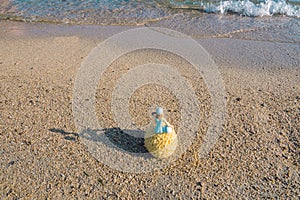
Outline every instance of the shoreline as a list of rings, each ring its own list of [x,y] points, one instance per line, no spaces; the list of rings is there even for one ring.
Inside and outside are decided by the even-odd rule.
[[[201,158],[195,154],[202,145],[208,125],[208,115],[210,108],[210,96],[202,78],[195,75],[189,63],[181,61],[178,57],[163,52],[147,50],[132,53],[119,59],[106,70],[98,86],[96,97],[98,118],[108,128],[116,126],[110,111],[111,94],[120,76],[136,64],[144,63],[149,60],[160,61],[180,69],[193,88],[200,102],[201,120],[195,142],[181,157],[166,168],[143,174],[128,173],[117,171],[96,160],[82,143],[75,126],[72,107],[73,91],[77,72],[83,61],[98,44],[110,36],[133,27],[93,26],[94,27],[45,24],[41,23],[31,24],[0,20],[0,156],[0,199],[23,198],[27,199],[42,198],[58,199],[77,198],[114,198],[125,199],[174,198],[223,199],[244,197],[249,199],[270,198],[296,199],[299,195],[299,162],[300,84],[300,51],[299,44],[254,41],[235,38],[196,39],[210,54],[219,68],[226,90],[227,110],[223,133],[207,157]],[[130,101],[130,113],[137,124],[144,125],[147,118],[146,106],[159,102],[155,95],[160,94],[161,99],[170,110],[170,122],[177,122],[180,118],[180,103],[168,89],[154,85],[148,85],[138,89]]]
[[[266,29],[265,31],[267,32],[269,28],[276,28],[279,33],[286,34],[286,32],[281,28],[284,26],[292,31],[290,34],[293,36],[297,33],[299,27],[288,27],[291,25],[298,24],[298,18],[289,17],[285,16],[271,17],[250,17],[235,15],[220,15],[213,13],[203,13],[200,15],[195,17],[191,23],[187,24],[185,20],[189,20],[183,16],[171,16],[157,20],[151,21],[141,24],[111,24],[75,23],[68,23],[52,21],[29,21],[5,19],[0,19],[1,23],[23,23],[29,25],[42,25],[47,26],[50,30],[52,25],[54,26],[77,27],[77,28],[82,27],[98,28],[103,27],[150,27],[148,28],[162,27],[167,28],[181,32],[195,39],[225,38],[234,38],[238,39],[264,41],[277,42],[281,42],[276,40],[276,38],[270,38],[270,40],[261,40],[261,38],[254,38],[250,39],[238,37],[238,34],[243,34],[249,32],[254,33],[261,30]],[[200,32],[200,35],[195,35],[194,31],[195,27],[196,29],[203,28],[208,28],[208,31],[212,31],[212,28],[216,29],[214,33],[210,32]],[[173,20],[178,20],[178,22],[183,22],[182,27],[174,24],[169,24],[176,22]],[[231,27],[230,20],[234,20],[237,25],[236,27]],[[224,26],[229,25],[228,29],[220,29],[221,24]],[[206,26],[208,25],[214,25],[210,23],[215,23],[216,27],[211,27]],[[299,43],[298,38],[293,38],[295,39],[294,43]],[[206,20],[208,24],[203,24]],[[190,33],[185,29],[190,29]],[[241,24],[246,24],[244,26]]]
[[[233,66],[247,68],[270,69],[277,68],[282,69],[295,67],[296,68],[300,66],[300,60],[298,55],[300,55],[300,48],[298,48],[300,41],[278,41],[266,40],[258,38],[249,38],[237,35],[219,36],[220,37],[210,36],[199,38],[194,38],[192,36],[187,35],[196,41],[205,48],[212,57],[218,66]],[[0,21],[0,25],[4,28],[0,32],[6,37],[23,37],[27,38],[40,37],[60,37],[75,36],[84,39],[91,39],[98,43],[103,41],[113,34],[136,28],[144,27],[146,26],[113,26],[91,25],[85,25],[41,23],[13,22],[8,20]],[[171,28],[162,24],[156,27],[160,27]],[[285,37],[290,32],[285,32],[281,37]],[[150,26],[149,28],[154,28],[157,26]],[[240,52],[244,52],[241,58]],[[181,30],[172,29],[179,32]],[[186,34],[183,29],[183,34]]]

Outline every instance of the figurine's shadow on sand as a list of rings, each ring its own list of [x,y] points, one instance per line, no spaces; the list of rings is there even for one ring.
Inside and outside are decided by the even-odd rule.
[[[80,138],[81,137],[84,139],[90,140],[94,142],[102,142],[103,144],[103,136],[104,136],[112,143],[110,144],[104,144],[112,147],[116,147],[128,152],[137,153],[149,153],[145,146],[144,145],[144,138],[140,137],[135,137],[131,135],[130,135],[126,132],[139,132],[139,130],[123,130],[119,128],[115,127],[113,128],[109,128],[105,129],[95,130],[88,129],[84,131],[80,134]],[[64,138],[67,140],[75,140],[79,137],[78,133],[75,133],[67,132],[61,129],[57,129],[53,128],[48,130],[52,131],[50,132],[59,133],[66,137]],[[102,132],[102,134],[98,134],[98,132]]]
[[[71,141],[76,141],[79,136],[79,134],[74,132],[67,132],[62,129],[61,129],[52,128],[48,130],[54,133],[58,133],[64,136],[64,139]]]
[[[148,153],[148,151],[144,145],[144,138],[140,137],[135,137],[127,133],[137,131],[139,130],[123,130],[119,128],[110,128],[108,129],[104,129],[105,132],[105,136],[117,147],[129,152],[136,153]]]

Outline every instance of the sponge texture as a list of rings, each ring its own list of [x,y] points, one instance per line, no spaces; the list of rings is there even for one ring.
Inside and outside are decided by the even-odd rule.
[[[145,146],[150,153],[155,157],[160,158],[165,158],[171,156],[175,151],[178,144],[178,141],[177,136],[174,130],[170,133],[166,133],[156,134],[154,130],[154,126],[150,124],[150,126],[147,130],[145,136]]]

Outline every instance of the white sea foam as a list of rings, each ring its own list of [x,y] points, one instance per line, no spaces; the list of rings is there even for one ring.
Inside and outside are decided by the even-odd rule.
[[[284,0],[280,0],[276,1],[272,0],[267,0],[263,2],[256,4],[248,0],[239,1],[233,0],[229,0],[231,1],[221,1],[220,3],[216,4],[208,4],[203,6],[204,10],[207,12],[213,12],[225,14],[229,12],[237,13],[246,16],[254,16],[252,17],[261,16],[267,16],[280,15],[284,15],[292,17],[300,17],[300,9],[296,6],[289,4]]]
[[[231,0],[219,1],[197,0],[183,1],[185,2],[173,0],[171,2],[173,8],[190,9],[198,9],[203,10],[206,12],[220,13],[225,14],[229,12],[233,13],[237,13],[246,16],[256,17],[259,16],[264,16],[283,15],[291,17],[300,17],[300,9],[299,4],[300,4],[299,0],[295,0],[294,5],[289,3],[285,0],[260,0],[256,1],[250,0]]]

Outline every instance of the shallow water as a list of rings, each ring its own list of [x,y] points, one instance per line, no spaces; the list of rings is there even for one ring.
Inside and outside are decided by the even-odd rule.
[[[283,43],[289,43],[298,44],[298,48],[300,49],[300,21],[298,18],[280,17],[266,17],[258,18],[244,17],[233,15],[219,16],[221,15],[209,14],[203,13],[201,16],[195,15],[192,18],[183,14],[178,14],[169,18],[153,23],[148,23],[147,26],[152,27],[164,27],[184,33],[194,38],[204,39],[205,38],[233,38],[247,40],[265,41]]]
[[[300,44],[300,0],[293,0],[289,1],[281,0],[246,0],[240,1],[236,0],[226,1],[214,0],[210,1],[198,0],[150,0],[146,1],[136,0],[32,0],[8,0],[0,2],[0,18],[24,21],[42,21],[63,23],[84,24],[109,25],[135,25],[158,26],[173,29],[187,34],[195,38],[235,38],[247,40],[252,40]]]
[[[295,17],[300,17],[300,0],[293,0],[289,1],[283,0],[228,0],[226,1],[216,0],[150,0],[146,1],[138,0],[53,0],[4,0],[0,5],[0,12],[3,18],[7,18],[30,21],[49,21],[69,23],[99,24],[104,25],[131,25],[144,24],[150,21],[158,21],[162,19],[171,17],[177,14],[183,13],[188,16],[195,9],[200,16],[202,12],[211,13],[217,13],[222,15],[234,13],[238,15],[255,17],[260,16],[272,16],[277,15]]]

